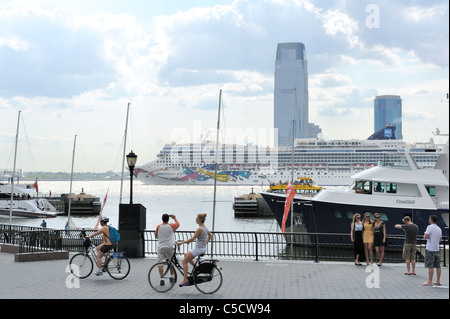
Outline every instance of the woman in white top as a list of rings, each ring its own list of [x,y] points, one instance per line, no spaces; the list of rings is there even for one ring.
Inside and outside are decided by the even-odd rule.
[[[207,215],[205,214],[197,214],[196,222],[199,226],[192,238],[178,243],[179,245],[192,242],[192,241],[197,240],[194,249],[190,250],[185,254],[183,262],[183,266],[184,278],[182,284],[179,286],[189,286],[189,282],[187,277],[188,275],[188,263],[194,265],[193,259],[198,256],[205,253],[207,244],[210,240],[212,236],[210,231],[205,227],[204,223]]]

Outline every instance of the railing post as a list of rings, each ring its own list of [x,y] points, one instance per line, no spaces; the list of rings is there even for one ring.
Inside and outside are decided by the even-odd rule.
[[[255,239],[255,251],[256,257],[255,261],[259,261],[258,258],[258,238],[257,233],[254,233]]]
[[[319,246],[318,241],[318,235],[319,234],[315,233],[315,262],[317,263],[319,262],[318,257],[319,249],[318,244]]]

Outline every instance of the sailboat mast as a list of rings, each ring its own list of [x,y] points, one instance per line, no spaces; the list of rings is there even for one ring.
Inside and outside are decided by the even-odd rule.
[[[68,228],[70,228],[70,218],[71,210],[72,192],[72,185],[73,177],[74,161],[75,157],[76,141],[77,136],[75,133],[74,142],[73,151],[72,162],[71,173],[70,182],[69,195],[68,214]]]
[[[221,102],[222,90],[220,90],[219,97],[218,115],[217,126],[216,148],[215,151],[215,169],[214,188],[213,209],[213,215],[212,230],[214,233],[215,225],[215,219],[216,199],[216,192],[217,180],[218,160],[218,154],[219,136],[220,120]]]
[[[12,213],[13,199],[14,182],[16,167],[16,163],[17,149],[18,141],[19,127],[21,110],[19,110],[18,115],[17,128],[16,132],[15,149],[14,157],[13,172],[11,180],[11,193],[10,210],[9,223],[11,226],[12,220]]]
[[[293,115],[292,124],[293,122],[292,131],[292,151],[291,172],[291,183],[294,188],[294,161],[295,141],[295,115],[296,95],[296,88],[294,88],[293,93]],[[293,206],[294,201],[292,198],[291,205],[291,232],[293,232],[294,228],[293,217],[294,213]],[[295,187],[294,190],[295,192]]]
[[[122,202],[123,181],[124,177],[125,155],[126,153],[126,151],[127,131],[128,123],[129,110],[130,106],[131,103],[128,103],[127,109],[126,122],[124,134],[124,146],[122,160],[122,169],[121,176],[120,195],[119,204],[123,203]]]

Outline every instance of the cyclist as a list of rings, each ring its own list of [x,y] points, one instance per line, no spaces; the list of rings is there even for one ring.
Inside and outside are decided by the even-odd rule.
[[[172,257],[174,250],[175,239],[174,236],[174,232],[179,228],[180,224],[175,215],[162,214],[162,221],[164,222],[156,227],[155,236],[158,240],[158,261],[162,262]],[[163,267],[158,268],[161,276],[163,273]],[[169,217],[173,219],[175,223],[169,223]],[[164,285],[164,281],[161,279],[161,285]]]
[[[102,257],[110,250],[114,247],[114,244],[112,244],[109,238],[110,235],[109,228],[106,223],[109,222],[109,218],[105,216],[100,218],[101,229],[87,237],[87,238],[91,238],[97,235],[102,234],[102,239],[103,241],[101,245],[97,246],[97,264],[98,270],[94,274],[98,276],[103,274],[102,265]]]
[[[204,223],[207,215],[205,214],[198,214],[196,219],[196,223],[200,226],[199,227],[194,234],[192,238],[178,243],[179,245],[191,242],[197,239],[196,241],[195,248],[186,253],[183,260],[183,268],[184,278],[182,284],[179,285],[180,287],[185,286],[189,286],[188,275],[188,263],[190,263],[193,267],[194,265],[193,259],[198,256],[204,254],[206,251],[206,247],[212,236],[210,231],[205,227]]]

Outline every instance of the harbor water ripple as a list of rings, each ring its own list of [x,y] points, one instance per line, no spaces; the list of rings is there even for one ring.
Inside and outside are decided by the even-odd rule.
[[[206,226],[212,230],[214,186],[149,185],[145,185],[133,180],[133,204],[141,203],[146,209],[146,229],[153,230],[161,221],[162,213],[175,214],[181,223],[179,230],[187,231],[194,230],[198,227],[195,221],[197,213],[207,213]],[[251,192],[252,188],[256,192],[266,191],[268,187],[256,186],[223,186],[217,187],[216,198],[215,231],[275,232],[280,231],[274,219],[270,218],[235,218],[233,208],[234,197]],[[107,199],[102,214],[110,218],[110,224],[118,226],[118,222],[120,195],[120,181],[72,181],[72,193],[77,194],[83,189],[85,193],[99,197],[101,203],[108,192]],[[50,191],[53,197],[63,193],[69,193],[70,181],[39,181],[39,195],[48,195]],[[80,228],[93,228],[97,221],[98,216],[72,216],[73,222]],[[58,217],[46,220],[48,228],[64,228],[68,216],[58,216]],[[12,218],[12,225],[39,226],[43,220],[37,219]],[[130,202],[130,187],[129,180],[125,180],[123,184],[122,203],[126,204]],[[8,219],[3,219],[6,224]]]

